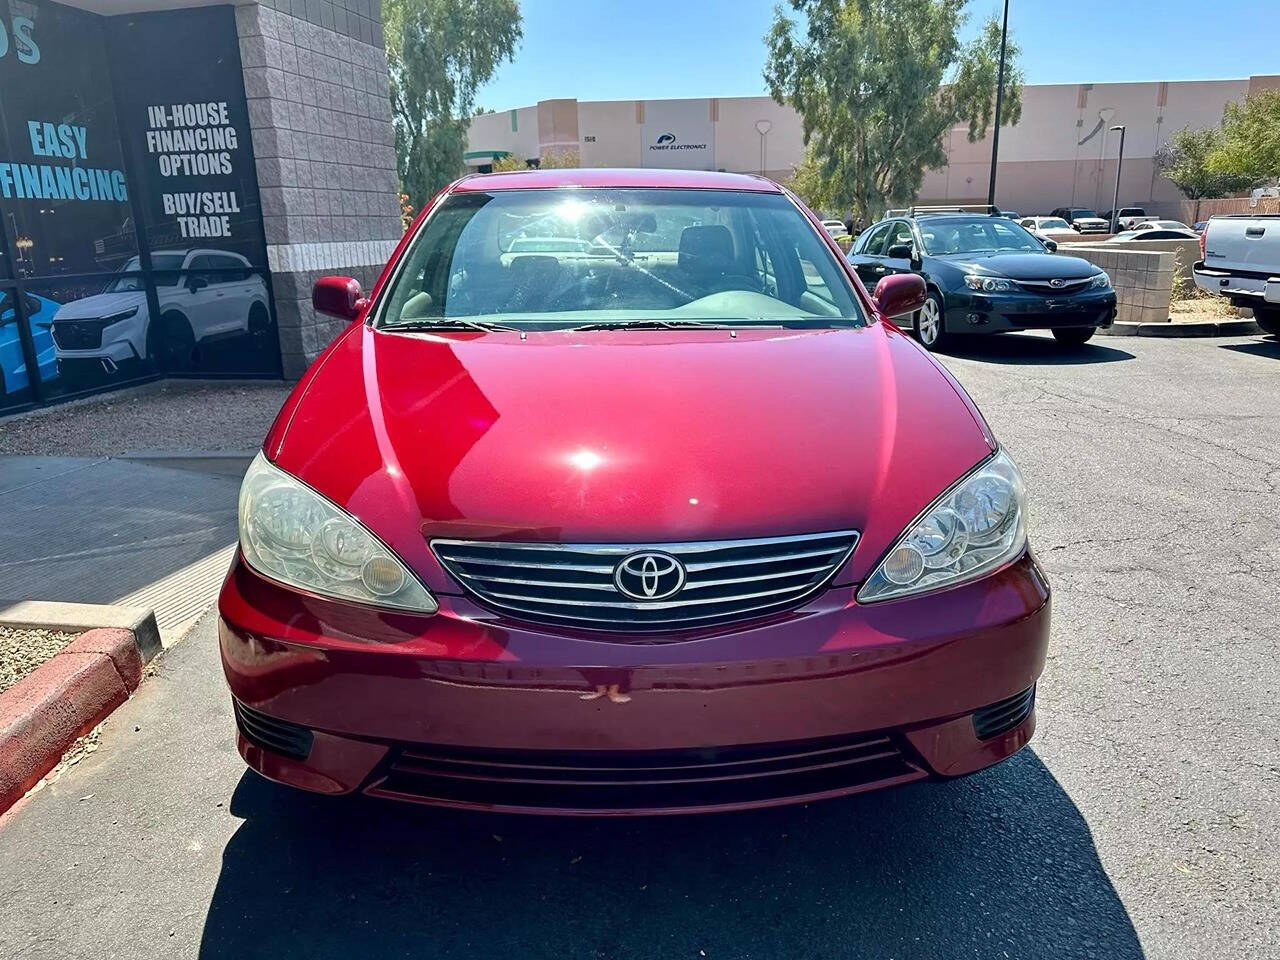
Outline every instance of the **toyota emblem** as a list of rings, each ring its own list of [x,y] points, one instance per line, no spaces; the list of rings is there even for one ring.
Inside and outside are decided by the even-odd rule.
[[[684,566],[679,560],[669,554],[657,552],[636,552],[625,557],[615,566],[613,578],[617,590],[625,596],[639,601],[657,601],[667,599],[677,594],[685,586],[686,574]]]

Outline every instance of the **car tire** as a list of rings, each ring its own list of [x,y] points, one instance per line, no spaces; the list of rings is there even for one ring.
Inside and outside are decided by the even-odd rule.
[[[1069,327],[1067,328],[1057,328],[1052,330],[1053,337],[1061,344],[1068,346],[1078,346],[1082,345],[1092,338],[1096,332],[1097,327]]]
[[[1262,331],[1273,336],[1280,336],[1280,308],[1263,308],[1255,307],[1253,311],[1255,321]]]
[[[923,307],[912,315],[912,323],[914,336],[926,349],[935,350],[943,346],[947,339],[945,327],[945,309],[940,295],[931,289]]]
[[[260,302],[255,301],[250,307],[246,323],[246,330],[252,336],[258,339],[264,339],[270,331],[270,317],[266,306]]]
[[[158,370],[164,373],[179,373],[189,371],[193,366],[196,342],[190,323],[182,313],[171,311],[161,315],[158,323],[149,325],[147,336],[148,357],[154,361]]]

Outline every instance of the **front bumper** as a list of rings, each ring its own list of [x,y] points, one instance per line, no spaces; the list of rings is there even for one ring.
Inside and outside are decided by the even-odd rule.
[[[623,642],[502,622],[461,596],[440,596],[440,613],[424,618],[307,597],[260,578],[237,557],[222,590],[219,632],[222,660],[240,720],[239,750],[251,767],[281,783],[332,794],[357,791],[459,807],[526,812],[616,815],[738,809],[833,796],[930,777],[966,774],[1003,760],[1026,744],[1034,730],[1033,687],[1045,664],[1050,612],[1049,586],[1028,553],[987,578],[930,595],[859,607],[852,587],[832,588],[789,613],[671,643]]]
[[[993,333],[1023,330],[1077,327],[1109,328],[1115,320],[1117,299],[1113,289],[1088,291],[1051,298],[1025,293],[984,293],[965,291],[945,294],[946,330],[956,333]]]

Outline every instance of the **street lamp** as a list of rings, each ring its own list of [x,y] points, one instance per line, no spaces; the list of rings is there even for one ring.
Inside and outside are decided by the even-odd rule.
[[[762,119],[755,122],[755,127],[760,137],[760,172],[762,176],[765,175],[766,167],[766,138],[771,129],[772,125],[771,121],[767,119]]]
[[[1000,55],[999,60],[997,93],[994,116],[994,125],[988,200],[988,205],[994,207],[995,203],[996,178],[1000,131],[1006,55],[1008,16],[1009,0],[1004,0]]]
[[[1112,215],[1110,229],[1113,234],[1117,232],[1119,212],[1118,201],[1125,135],[1125,125],[1112,125],[1108,131],[1119,131],[1120,133],[1117,162],[1116,179],[1113,197]]]

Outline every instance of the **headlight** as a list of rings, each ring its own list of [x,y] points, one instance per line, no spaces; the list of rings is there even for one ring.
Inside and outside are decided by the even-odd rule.
[[[268,462],[260,451],[243,479],[239,502],[239,532],[241,549],[248,564],[262,574],[284,584],[336,598],[433,614],[439,606],[429,592],[385,546],[355,520],[313,490]]]
[[[1109,275],[1104,271],[1092,277],[1089,284],[1089,289],[1109,289],[1113,286]]]
[[[867,603],[935,589],[972,579],[1019,555],[1026,542],[1025,497],[1022,481],[1015,465],[1007,455],[1000,451],[950,488],[908,528],[858,592],[858,602]]]
[[[100,318],[98,322],[104,325],[110,325],[128,319],[136,315],[139,308],[136,306],[133,308]]]
[[[1017,286],[1014,281],[1001,278],[985,277],[974,275],[966,275],[964,279],[966,285],[969,289],[987,292],[1011,292],[1016,290]]]

